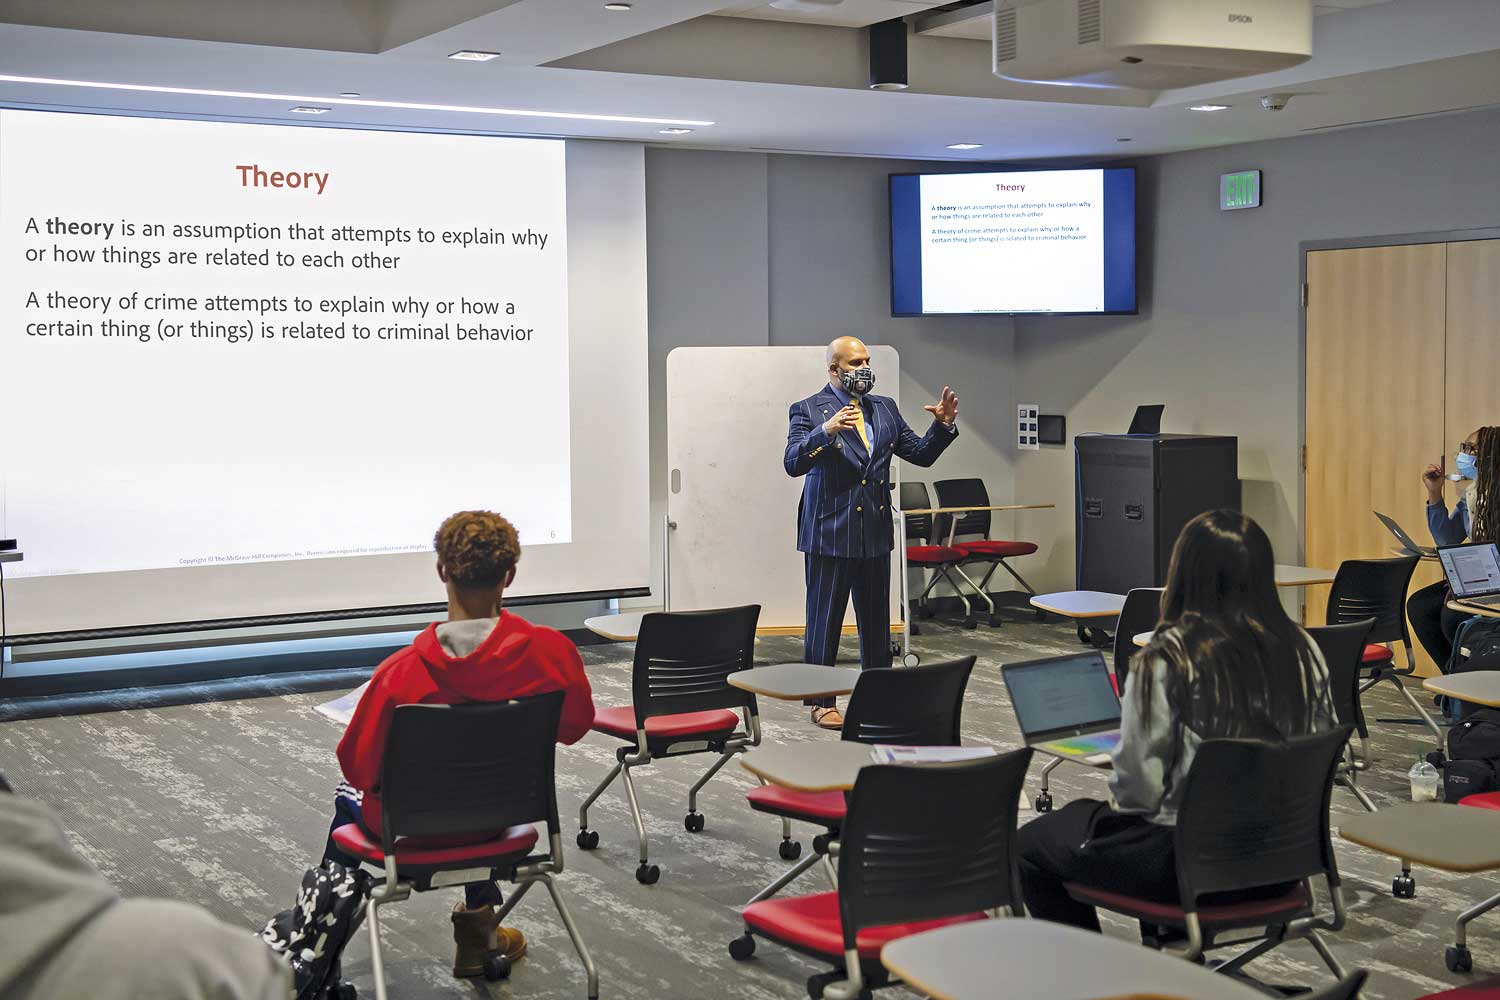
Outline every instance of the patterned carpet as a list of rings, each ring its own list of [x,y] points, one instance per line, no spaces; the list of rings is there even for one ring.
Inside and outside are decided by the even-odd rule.
[[[268,681],[255,698],[150,707],[137,695],[122,695],[113,711],[0,723],[0,769],[23,795],[44,799],[56,808],[79,849],[127,894],[190,900],[249,930],[292,902],[302,872],[321,852],[338,771],[333,752],[339,730],[313,709],[331,695],[306,691],[306,678]],[[636,884],[634,835],[618,783],[596,805],[590,821],[603,843],[589,854],[572,847],[577,804],[612,764],[614,741],[594,735],[559,752],[558,779],[569,870],[559,879],[601,971],[603,997],[637,1000],[720,997],[766,1000],[801,997],[814,964],[765,943],[751,962],[732,962],[724,946],[741,931],[735,908],[780,871],[778,822],[748,809],[742,797],[754,782],[733,765],[709,783],[702,800],[708,828],[698,835],[683,830],[686,792],[707,758],[678,759],[640,772],[638,784],[662,881],[651,888]],[[1418,898],[1396,901],[1389,892],[1395,861],[1338,842],[1351,916],[1348,927],[1330,943],[1344,965],[1371,970],[1365,997],[1406,1000],[1471,980],[1445,971],[1442,958],[1457,911],[1500,889],[1500,879],[1417,870]],[[451,979],[451,930],[446,915],[458,892],[444,889],[388,909],[388,973],[392,997],[465,996],[583,998],[583,975],[544,894],[530,894],[515,913],[532,946],[508,983],[490,985]],[[1072,628],[1013,615],[1001,629],[928,626],[914,645],[926,662],[971,653],[980,656],[965,704],[965,738],[1002,747],[1016,746],[1016,729],[998,673],[998,663],[1078,649]],[[1426,747],[1418,727],[1376,724],[1372,742],[1373,764],[1362,783],[1379,805],[1407,797],[1406,770]],[[586,647],[583,651],[599,706],[629,703],[629,644]],[[1253,964],[1250,970],[1268,983],[1325,985],[1329,977],[1308,946],[1297,942]],[[801,706],[761,701],[768,741],[832,739],[810,726]],[[1500,969],[1500,920],[1478,920],[1469,936],[1479,979]],[[1055,773],[1056,799],[1105,794],[1101,775],[1066,766]],[[365,996],[373,996],[364,935],[346,953],[346,970]],[[769,638],[756,651],[764,663],[800,659],[800,642]],[[1394,692],[1367,695],[1369,718],[1406,714]],[[1342,788],[1333,794],[1336,813],[1360,809]],[[1039,955],[1037,961],[1054,963],[1066,979],[1067,955]],[[1132,926],[1112,921],[1109,932],[1129,938]],[[803,891],[827,887],[809,875]]]

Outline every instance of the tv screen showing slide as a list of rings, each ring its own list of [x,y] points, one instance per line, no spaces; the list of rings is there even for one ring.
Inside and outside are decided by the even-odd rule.
[[[1132,313],[1137,312],[1134,167],[1092,169],[892,175],[890,179],[892,313],[898,315],[1053,313],[1057,314]]]
[[[434,603],[444,594],[433,572],[432,535],[445,515],[469,507],[500,511],[516,525],[524,548],[516,595],[622,591],[648,583],[643,173],[627,154],[547,140],[1,110],[0,115],[0,253],[7,262],[0,339],[0,537],[17,537],[26,559],[7,568],[11,634]]]

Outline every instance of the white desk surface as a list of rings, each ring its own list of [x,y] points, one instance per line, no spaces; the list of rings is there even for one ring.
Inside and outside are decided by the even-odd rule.
[[[1275,584],[1280,587],[1299,587],[1326,584],[1331,584],[1335,578],[1336,570],[1290,565],[1277,564],[1274,568]]]
[[[1137,633],[1132,637],[1132,643],[1139,648],[1143,648],[1147,645],[1154,634],[1154,630]]]
[[[1500,869],[1500,814],[1493,810],[1437,802],[1418,803],[1406,802],[1384,807],[1376,813],[1343,814],[1333,817],[1340,836],[1344,839],[1377,851],[1440,870],[1452,872],[1479,872]]]
[[[1482,670],[1425,678],[1422,683],[1425,690],[1435,694],[1450,696],[1462,701],[1493,707],[1500,707],[1500,671]]]
[[[1245,984],[1170,955],[1105,935],[1034,919],[999,918],[947,927],[902,938],[885,945],[881,955],[882,964],[918,992],[935,1000],[989,1000],[1002,995],[1009,1000],[1101,1000],[1128,996],[1193,1000],[1211,997],[1217,1000],[1264,1000],[1264,995]]]
[[[729,685],[761,695],[781,700],[798,701],[807,699],[847,695],[852,692],[861,673],[861,669],[802,663],[787,663],[758,667],[730,674],[726,679]]]
[[[873,763],[870,744],[840,740],[818,740],[793,743],[763,745],[740,757],[741,767],[772,784],[802,792],[848,791],[852,789],[860,769]]]
[[[584,624],[586,628],[606,638],[617,641],[633,641],[637,639],[643,618],[646,612],[627,612],[586,618]]]
[[[1074,590],[1037,595],[1030,598],[1029,602],[1033,607],[1073,619],[1081,619],[1118,616],[1123,607],[1124,595],[1092,591]]]

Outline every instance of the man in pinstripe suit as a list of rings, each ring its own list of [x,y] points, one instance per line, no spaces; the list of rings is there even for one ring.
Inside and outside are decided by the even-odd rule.
[[[789,475],[805,477],[799,512],[798,550],[805,554],[806,598],[805,662],[834,664],[846,608],[852,591],[860,640],[862,669],[890,666],[889,603],[890,554],[894,545],[890,467],[893,456],[923,467],[931,466],[956,436],[957,395],[945,385],[940,402],[925,407],[935,421],[920,439],[903,420],[892,398],[870,394],[875,380],[866,345],[854,337],[842,337],[829,344],[827,355],[828,384],[818,393],[791,406],[784,466]],[[832,699],[812,703],[812,721],[826,729],[839,729],[843,721]]]

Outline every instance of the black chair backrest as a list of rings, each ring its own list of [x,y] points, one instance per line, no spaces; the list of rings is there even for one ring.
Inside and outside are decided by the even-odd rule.
[[[1308,628],[1307,632],[1319,647],[1329,672],[1331,693],[1338,722],[1342,725],[1355,726],[1364,737],[1368,734],[1359,698],[1360,670],[1362,657],[1374,619],[1365,619],[1344,624]]]
[[[1278,742],[1233,739],[1207,740],[1200,745],[1187,775],[1175,835],[1179,887],[1183,905],[1190,909],[1205,894],[1245,890],[1298,881],[1325,873],[1335,887],[1339,881],[1330,835],[1329,808],[1334,772],[1352,730],[1342,726],[1326,732]]]
[[[1330,626],[1372,618],[1376,620],[1367,639],[1369,643],[1410,642],[1404,607],[1408,586],[1419,560],[1419,556],[1404,556],[1388,559],[1346,560],[1339,566],[1328,598],[1326,621]]]
[[[976,478],[941,480],[934,483],[939,507],[988,506],[990,502],[983,480]],[[957,530],[952,535],[958,540],[972,535],[988,540],[991,522],[991,511],[978,511],[959,515]],[[944,540],[948,537],[950,515],[939,515],[936,529]]]
[[[1341,981],[1323,989],[1310,993],[1304,994],[1304,1000],[1357,1000],[1359,993],[1366,981],[1367,975],[1366,970],[1356,970]]]
[[[907,514],[905,518],[905,537],[906,541],[927,540],[929,544],[940,544],[941,540],[933,536],[933,514]],[[900,488],[899,498],[901,510],[918,510],[931,508],[927,489],[924,483],[903,481],[899,484]]]
[[[1132,641],[1136,634],[1153,630],[1159,622],[1162,588],[1136,588],[1127,593],[1116,627],[1113,655],[1113,668],[1119,692],[1123,692],[1131,657],[1139,651]]]
[[[511,701],[437,705],[415,704],[398,706],[393,713],[382,764],[381,788],[384,849],[389,854],[397,837],[438,837],[494,833],[516,825],[545,821],[550,835],[559,831],[554,779],[555,746],[564,693],[557,691]]]
[[[971,655],[960,659],[917,666],[865,671],[861,673],[844,714],[842,738],[847,741],[904,745],[959,745],[962,704],[967,683],[977,658]]]
[[[633,702],[638,728],[643,727],[647,717],[720,709],[756,708],[754,694],[731,686],[725,681],[729,674],[752,667],[755,634],[760,606],[750,606],[690,612],[655,613],[644,615],[638,635],[633,666]]]
[[[871,766],[861,769],[851,796],[840,845],[838,894],[845,946],[852,949],[859,928],[934,919],[1007,906],[1020,916],[1016,839],[1018,804],[1032,752],[1029,748],[974,761],[938,766]]]

